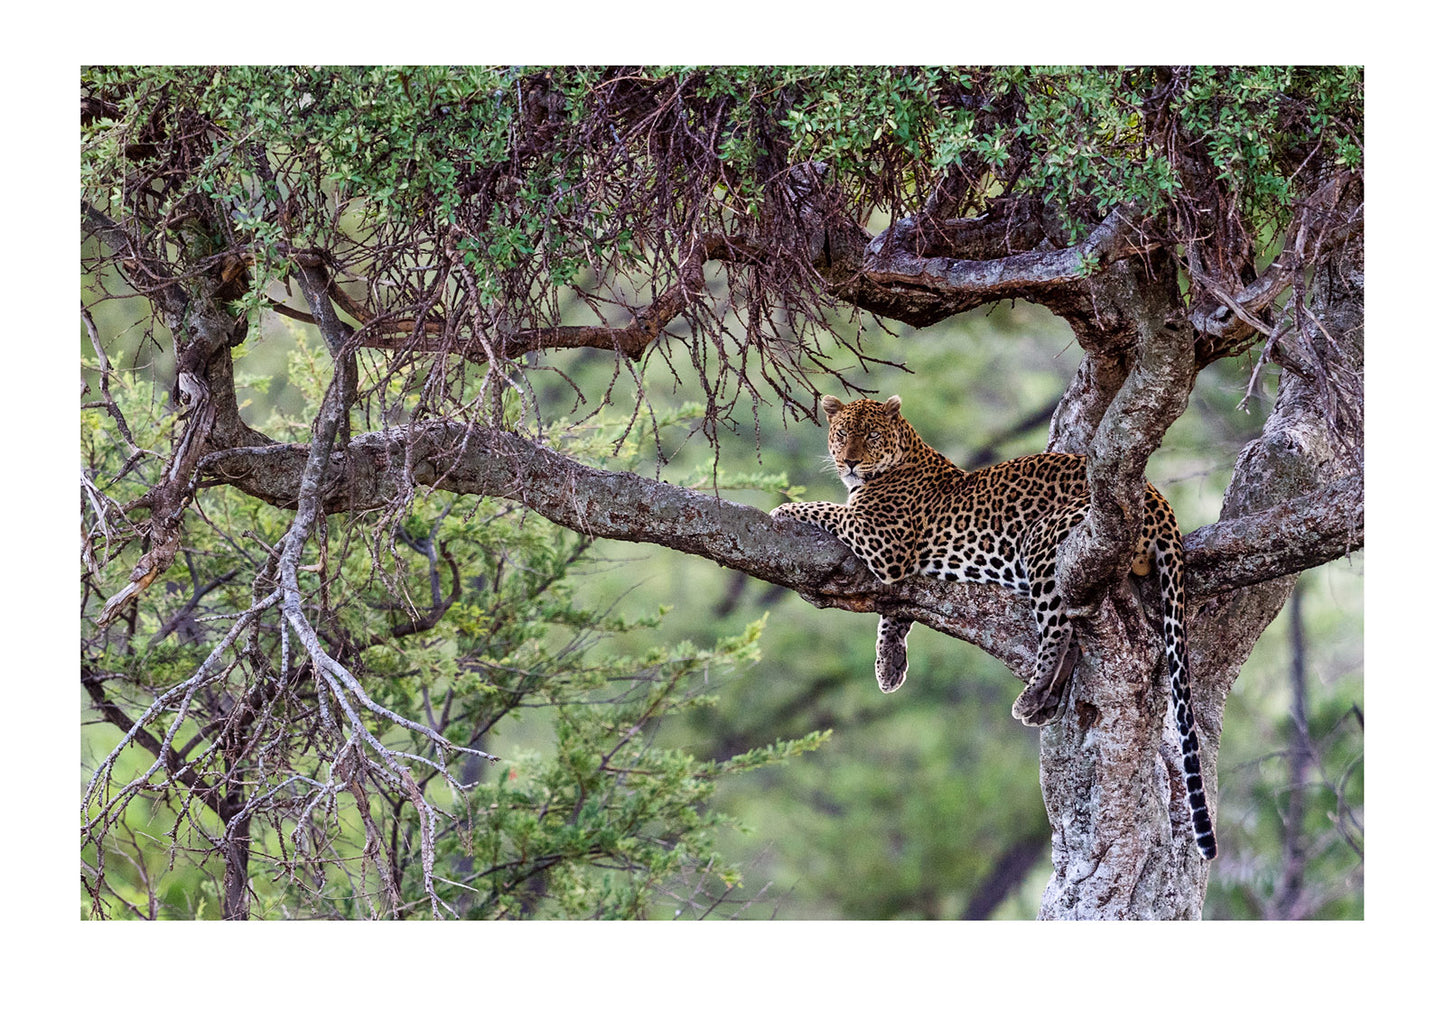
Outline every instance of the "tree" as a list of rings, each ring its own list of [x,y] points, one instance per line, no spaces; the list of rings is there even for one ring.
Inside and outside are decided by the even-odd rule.
[[[364,706],[438,755],[466,746],[377,701],[360,648],[325,627],[332,607],[356,598],[362,579],[328,566],[332,543],[370,550],[372,569],[404,599],[398,538],[424,558],[431,594],[400,627],[434,626],[447,612],[433,503],[446,493],[528,508],[574,534],[669,546],[795,591],[818,605],[907,617],[978,646],[1025,674],[1036,637],[1025,605],[1000,590],[920,581],[884,587],[840,544],[709,492],[619,470],[626,445],[641,436],[661,463],[667,422],[642,373],[658,361],[699,405],[688,429],[716,446],[768,415],[814,420],[821,392],[855,390],[838,358],[876,359],[860,338],[865,317],[920,330],[968,310],[1010,300],[1038,303],[1067,322],[1085,357],[1052,416],[1049,447],[1089,454],[1090,514],[1062,551],[1064,597],[1081,615],[1069,710],[1042,737],[1042,787],[1053,830],[1053,873],[1041,917],[1192,917],[1200,913],[1209,872],[1190,847],[1178,753],[1165,721],[1156,595],[1125,580],[1141,511],[1144,467],[1210,362],[1244,356],[1281,367],[1277,398],[1259,436],[1241,449],[1220,520],[1186,537],[1194,698],[1210,800],[1223,701],[1257,637],[1287,601],[1299,572],[1362,547],[1363,81],[1357,68],[1112,68],[1105,69],[773,68],[86,69],[82,83],[85,268],[97,282],[121,276],[170,335],[177,416],[159,453],[135,444],[119,475],[148,470],[143,493],[122,508],[88,472],[86,590],[107,597],[89,640],[102,649],[108,627],[135,616],[202,527],[239,546],[244,531],[201,510],[210,489],[288,522],[257,565],[237,566],[233,622],[185,684],[158,698],[135,720],[171,784],[201,792],[170,745],[192,692],[235,669],[253,671],[247,711],[264,718],[286,698],[319,715],[366,790],[385,790],[424,820],[435,807],[373,724],[326,709]],[[232,355],[274,313],[315,327],[331,370],[293,443],[244,419]],[[256,749],[226,759],[226,726],[190,739],[226,760],[219,776],[239,785]],[[100,408],[127,428],[107,385],[115,340],[95,334]],[[613,407],[623,410],[610,451],[574,439]],[[263,683],[303,664],[313,689]],[[611,366],[599,385],[579,374],[587,356]],[[250,835],[227,826],[238,850]]]

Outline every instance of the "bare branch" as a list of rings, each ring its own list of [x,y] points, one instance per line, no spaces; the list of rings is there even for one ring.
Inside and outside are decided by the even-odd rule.
[[[82,225],[119,256],[119,266],[134,289],[161,305],[168,315],[178,319],[184,315],[188,300],[187,294],[177,281],[175,270],[141,247],[134,236],[122,225],[87,202],[81,201]]]
[[[364,327],[357,336],[360,347],[423,354],[453,354],[478,362],[487,362],[493,353],[500,358],[514,360],[534,351],[586,348],[619,352],[634,362],[641,359],[647,349],[675,319],[690,307],[705,292],[702,268],[707,258],[747,258],[745,245],[721,235],[705,235],[682,261],[680,279],[658,295],[652,303],[636,312],[625,326],[558,326],[519,330],[503,336],[460,338],[460,343],[444,340],[447,324],[439,319],[414,320],[375,314],[358,303],[332,281],[325,292]],[[285,317],[317,325],[316,315],[299,312],[279,302],[271,302],[272,310]],[[321,263],[298,254],[292,257],[305,269]]]
[[[1191,247],[1188,257],[1191,280],[1202,293],[1190,311],[1190,322],[1201,334],[1226,342],[1215,346],[1209,360],[1236,352],[1238,341],[1250,338],[1256,332],[1269,336],[1272,327],[1259,317],[1286,289],[1295,284],[1302,268],[1312,265],[1347,236],[1352,226],[1358,224],[1359,208],[1340,211],[1341,204],[1359,177],[1355,171],[1333,174],[1311,194],[1297,202],[1295,214],[1284,232],[1280,254],[1255,280],[1232,295],[1225,286],[1208,275]],[[1205,293],[1221,304],[1214,306],[1202,298]]]

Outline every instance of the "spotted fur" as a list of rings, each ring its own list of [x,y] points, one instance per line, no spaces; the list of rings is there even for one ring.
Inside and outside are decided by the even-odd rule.
[[[1055,573],[1058,546],[1088,512],[1086,461],[1081,455],[1049,453],[1026,456],[976,471],[961,470],[924,442],[902,416],[897,395],[881,403],[866,398],[847,404],[832,396],[823,398],[830,452],[849,494],[847,504],[820,502],[789,503],[774,509],[773,515],[818,524],[842,539],[881,581],[892,583],[917,573],[953,580],[996,583],[1029,598],[1041,636],[1032,678],[1013,706],[1014,717],[1037,727],[1053,721],[1062,708],[1077,652]],[[1154,487],[1147,486],[1144,519],[1132,569],[1141,576],[1156,568],[1160,579],[1164,640],[1175,722],[1180,738],[1188,801],[1196,846],[1206,859],[1215,857],[1216,847],[1202,781],[1190,693],[1184,613],[1182,540],[1172,509]],[[878,626],[876,676],[882,691],[895,691],[906,679],[908,618],[882,617]]]

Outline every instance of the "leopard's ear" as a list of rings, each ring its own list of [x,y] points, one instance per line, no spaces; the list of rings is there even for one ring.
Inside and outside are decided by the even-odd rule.
[[[890,417],[898,417],[901,409],[901,397],[897,395],[893,395],[887,399],[883,406],[884,414]]]
[[[821,404],[823,410],[826,416],[830,418],[837,414],[844,406],[844,402],[832,395],[826,395],[822,397]]]

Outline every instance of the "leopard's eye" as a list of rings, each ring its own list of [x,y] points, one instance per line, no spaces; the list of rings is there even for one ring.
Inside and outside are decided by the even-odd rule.
[[[874,431],[869,433],[868,438],[868,442],[875,443],[879,441],[881,437],[881,433]]]
[[[840,440],[847,438],[847,430],[841,427],[838,427],[835,432],[835,437]]]

